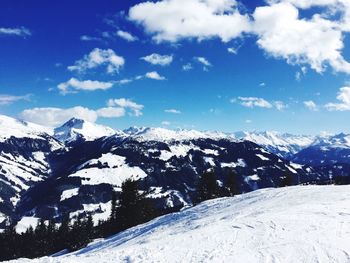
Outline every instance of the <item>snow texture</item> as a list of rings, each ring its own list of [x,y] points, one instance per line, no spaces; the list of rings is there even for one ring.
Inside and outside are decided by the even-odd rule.
[[[22,259],[15,262],[43,262],[47,263],[62,262],[205,262],[243,262],[247,263],[266,262],[318,262],[322,263],[335,262],[350,262],[350,186],[298,186],[275,189],[264,189],[230,198],[225,198],[207,201],[195,207],[158,218],[148,223],[132,228],[105,240],[97,240],[82,250],[69,254],[56,257],[47,257],[31,261]]]

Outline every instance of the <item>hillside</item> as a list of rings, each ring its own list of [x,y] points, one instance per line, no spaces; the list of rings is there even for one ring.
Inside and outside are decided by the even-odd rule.
[[[208,201],[197,206],[180,212],[161,217],[150,222],[133,228],[105,240],[95,241],[86,248],[74,253],[53,258],[47,257],[31,261],[23,259],[14,262],[169,262],[301,262],[350,262],[350,224],[350,186],[297,186],[275,189],[263,189],[231,198],[226,198]]]

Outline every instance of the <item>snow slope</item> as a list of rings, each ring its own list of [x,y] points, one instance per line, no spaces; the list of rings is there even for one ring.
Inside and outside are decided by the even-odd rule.
[[[245,140],[251,141],[263,147],[268,151],[277,155],[284,158],[287,158],[298,152],[303,149],[309,146],[314,142],[316,138],[315,136],[295,135],[285,133],[285,134],[273,131],[266,131],[264,132],[235,132],[233,135],[235,138]]]
[[[11,137],[22,138],[26,138],[41,139],[46,138],[42,136],[46,134],[52,135],[51,134],[53,133],[52,129],[44,127],[39,125],[18,120],[4,115],[0,115],[0,141],[2,142]]]
[[[31,261],[23,259],[17,260],[16,262],[113,262],[255,262],[350,262],[350,186],[299,186],[275,189],[264,189],[234,197],[207,201],[193,208],[158,218],[148,223],[130,229],[108,239],[94,242],[86,248],[74,253],[53,258],[47,257]]]

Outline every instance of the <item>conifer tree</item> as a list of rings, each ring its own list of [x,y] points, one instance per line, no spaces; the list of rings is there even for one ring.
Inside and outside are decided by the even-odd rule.
[[[219,192],[219,186],[217,182],[215,173],[211,169],[211,171],[204,172],[202,176],[199,179],[197,186],[196,200],[198,203],[206,200],[216,198],[220,196]]]

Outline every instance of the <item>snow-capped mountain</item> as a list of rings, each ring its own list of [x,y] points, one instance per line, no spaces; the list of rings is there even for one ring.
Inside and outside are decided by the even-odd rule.
[[[78,140],[91,141],[106,136],[110,136],[116,133],[113,129],[106,126],[100,125],[83,120],[74,118],[72,118],[61,126],[54,129],[54,137],[60,141],[67,143],[70,143]]]
[[[69,254],[32,260],[20,259],[14,262],[52,262],[144,262],[245,262],[249,263],[262,262],[349,262],[350,248],[349,244],[350,236],[350,220],[350,186],[297,186],[274,189],[264,189],[238,196],[207,201],[195,207],[176,213],[157,218],[145,224],[134,227],[104,240],[96,240],[85,248]]]
[[[163,128],[132,127],[123,131],[125,133],[134,139],[141,141],[160,141],[164,142],[171,141],[179,141],[199,139],[233,139],[233,137],[221,132],[214,132],[206,131],[208,132],[203,132],[195,130],[187,130],[183,129],[171,130]]]
[[[30,123],[24,122],[5,116],[0,116],[0,206],[0,226],[4,223],[5,217],[9,216],[11,217],[16,216],[14,210],[17,204],[27,190],[31,187],[39,182],[43,181],[48,177],[51,172],[49,157],[51,153],[64,147],[61,143],[49,135],[52,131],[41,126]]]
[[[283,178],[287,175],[291,175],[295,184],[326,179],[310,167],[295,164],[285,160],[265,150],[256,144],[248,141],[239,141],[224,139],[210,139],[206,138],[183,140],[142,140],[138,137],[119,137],[115,135],[90,142],[83,142],[62,153],[58,152],[52,157],[57,163],[54,175],[49,180],[35,186],[27,192],[25,197],[17,208],[17,214],[27,217],[50,218],[54,216],[58,217],[68,213],[71,217],[82,216],[87,213],[93,213],[95,222],[101,219],[105,219],[109,216],[110,202],[113,189],[118,192],[123,181],[129,177],[139,181],[141,190],[153,190],[151,196],[160,210],[177,210],[183,207],[192,205],[197,181],[200,175],[208,169],[213,168],[220,184],[224,183],[229,172],[234,170],[237,175],[237,180],[240,190],[245,192],[267,187],[275,187],[280,185]]]
[[[285,158],[289,158],[303,149],[311,145],[315,140],[316,136],[295,135],[284,133],[284,134],[272,131],[267,131],[263,132],[237,132],[232,135],[237,139],[248,140],[254,142],[265,148],[266,150],[279,156]]]
[[[52,135],[53,131],[52,129],[48,128],[35,124],[15,119],[4,115],[0,115],[0,141],[4,141],[12,137],[21,138],[42,139],[46,139],[47,135]]]
[[[116,130],[77,119],[72,119],[54,130],[2,116],[0,133],[1,139],[0,146],[0,229],[4,224],[6,215],[16,222],[22,218],[20,222],[24,227],[27,222],[33,222],[33,218],[49,218],[54,217],[58,219],[68,213],[72,218],[87,213],[93,213],[95,221],[108,218],[112,190],[120,191],[121,183],[129,177],[139,181],[142,190],[152,190],[150,197],[154,198],[160,209],[176,209],[191,205],[198,177],[209,168],[214,168],[219,183],[223,184],[229,171],[234,170],[242,192],[268,187],[277,187],[286,175],[291,175],[295,184],[328,180],[333,174],[333,170],[317,169],[286,160],[281,156],[297,151],[297,147],[303,147],[311,142],[311,137],[280,135],[276,133],[248,133],[232,135],[218,132],[203,132],[192,130],[171,130],[160,128],[133,127],[123,131]],[[347,143],[347,137],[337,140],[338,144]],[[344,174],[339,168],[336,173]]]
[[[333,136],[322,137],[318,138],[312,145],[302,150],[293,156],[292,160],[293,160],[299,163],[312,165],[315,166],[341,164],[350,164],[350,135],[348,134],[341,133]]]

